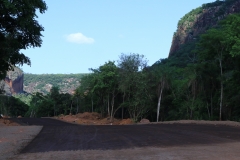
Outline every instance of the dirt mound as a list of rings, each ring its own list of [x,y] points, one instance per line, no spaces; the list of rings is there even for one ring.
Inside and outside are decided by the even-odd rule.
[[[109,117],[105,118],[101,118],[101,115],[99,113],[93,112],[85,112],[83,113],[79,113],[75,115],[69,115],[63,116],[65,115],[60,115],[57,117],[56,118],[61,120],[73,123],[81,124],[92,125],[120,125],[133,124],[133,121],[130,119],[122,119],[124,120],[115,119],[111,122],[110,118]]]
[[[0,120],[0,126],[19,126],[19,124],[14,122],[13,121],[8,119],[3,118],[1,119]]]
[[[124,119],[120,121],[119,125],[123,125],[132,124],[134,123],[131,119],[127,118],[129,119]]]
[[[85,113],[78,113],[76,116],[76,118],[79,118],[92,120],[96,120],[100,119],[101,115],[99,113],[93,112],[92,113],[88,112],[83,112]]]

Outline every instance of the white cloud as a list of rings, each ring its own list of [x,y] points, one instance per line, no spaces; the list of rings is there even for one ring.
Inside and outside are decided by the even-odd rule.
[[[94,39],[89,37],[87,37],[81,33],[72,33],[74,34],[70,34],[66,36],[67,41],[74,43],[83,44],[89,44],[94,43]]]

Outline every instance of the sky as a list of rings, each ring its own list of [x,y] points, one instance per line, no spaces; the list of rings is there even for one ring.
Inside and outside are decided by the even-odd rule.
[[[38,13],[38,18],[36,19],[44,28],[42,40],[43,42],[41,48],[30,48],[20,51],[31,59],[31,66],[26,65],[20,66],[25,73],[40,74],[61,74],[90,73],[89,68],[95,69],[109,61],[113,61],[117,62],[121,53],[128,54],[133,53],[137,53],[144,56],[148,61],[148,65],[150,66],[160,59],[167,58],[170,50],[173,34],[176,30],[178,21],[186,14],[192,10],[206,3],[214,2],[216,0],[125,0],[71,0],[67,1],[63,0],[45,0],[48,7],[47,11],[43,14]]]

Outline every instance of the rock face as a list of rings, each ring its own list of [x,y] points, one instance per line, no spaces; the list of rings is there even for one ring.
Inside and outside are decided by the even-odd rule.
[[[197,39],[199,35],[203,33],[208,29],[216,25],[218,21],[224,19],[227,15],[235,13],[240,13],[240,0],[226,0],[224,1],[217,1],[212,3],[204,4],[200,7],[191,11],[183,17],[181,19],[178,23],[178,27],[176,32],[174,34],[171,47],[170,49],[169,56],[170,57],[175,54],[173,53],[178,50],[181,45],[186,43],[191,42]]]
[[[8,70],[7,75],[4,81],[5,81],[5,84],[4,89],[6,94],[9,95],[20,93],[23,93],[23,86],[24,76],[22,70],[16,67],[15,66],[14,71],[9,71]]]

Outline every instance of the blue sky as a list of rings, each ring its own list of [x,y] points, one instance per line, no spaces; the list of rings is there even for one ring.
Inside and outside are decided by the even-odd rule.
[[[144,55],[148,60],[148,65],[151,65],[161,58],[167,58],[171,45],[173,34],[176,30],[178,21],[187,13],[193,9],[198,7],[205,3],[215,2],[215,0],[127,0],[72,0],[68,1],[60,0],[45,0],[49,9],[43,14],[39,14],[38,21],[46,30],[42,33],[42,38],[43,42],[41,48],[31,48],[21,51],[31,59],[31,66],[25,65],[21,67],[25,73],[42,74],[54,74],[61,73],[65,74],[74,73],[89,73],[89,68],[97,68],[109,60],[113,61],[117,61],[121,53],[129,54],[130,53],[136,53]]]

